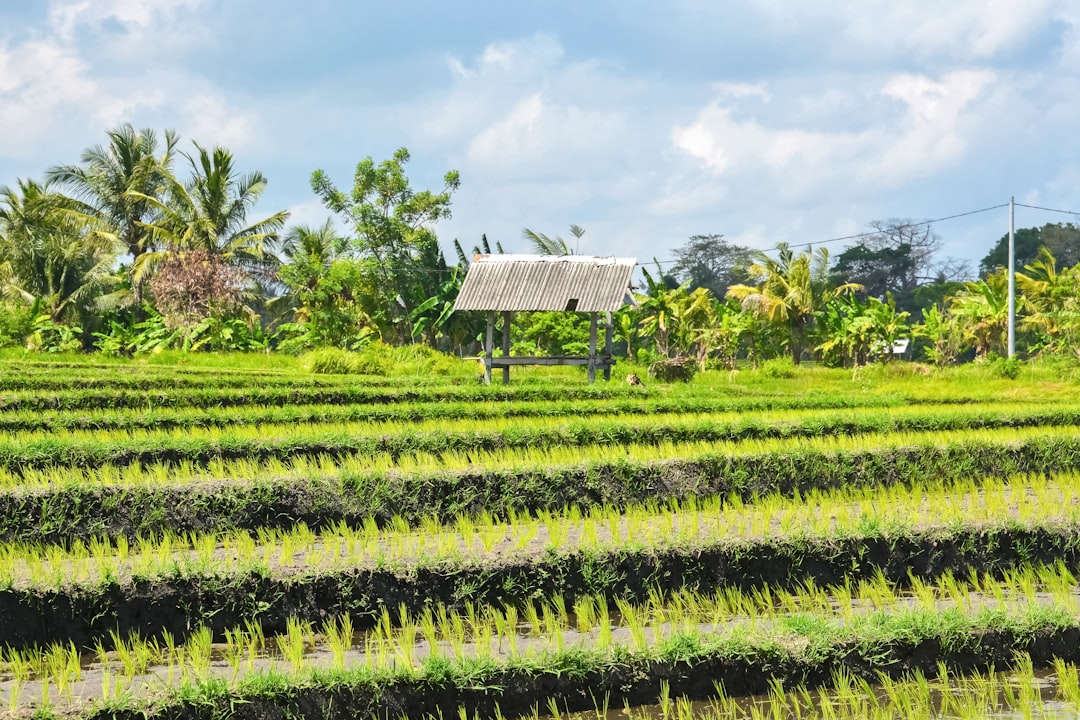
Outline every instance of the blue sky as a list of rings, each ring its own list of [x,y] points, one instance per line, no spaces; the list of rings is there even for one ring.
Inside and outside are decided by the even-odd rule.
[[[826,4],[778,0],[675,0],[665,3],[551,0],[369,3],[266,0],[30,0],[0,4],[0,185],[40,175],[52,164],[71,162],[118,124],[177,130],[186,141],[229,146],[242,170],[260,169],[270,181],[256,214],[290,209],[296,222],[315,224],[326,216],[308,187],[311,171],[320,168],[347,187],[358,159],[386,159],[400,145],[410,148],[413,187],[436,189],[449,168],[462,174],[452,219],[437,226],[445,247],[456,237],[469,249],[484,233],[510,250],[526,251],[521,228],[566,236],[571,222],[586,227],[581,252],[666,259],[693,234],[720,233],[733,242],[767,250],[778,242],[815,242],[859,232],[871,221],[894,217],[934,219],[1006,202],[1080,209],[1080,5],[1068,0],[835,1]],[[1005,209],[935,225],[947,254],[976,263],[1008,227]],[[1020,208],[1018,227],[1078,219]],[[835,255],[846,245],[827,244]]]

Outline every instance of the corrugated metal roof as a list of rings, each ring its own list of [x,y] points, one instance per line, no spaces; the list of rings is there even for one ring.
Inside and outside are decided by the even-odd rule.
[[[455,310],[508,311],[560,311],[572,309],[583,312],[603,312],[619,310],[627,295],[636,258],[579,256],[505,255],[478,255],[469,269],[455,304]]]

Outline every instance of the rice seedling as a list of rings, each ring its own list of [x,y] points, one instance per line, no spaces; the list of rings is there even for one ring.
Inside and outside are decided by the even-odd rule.
[[[297,618],[289,618],[287,622],[287,629],[285,635],[279,636],[276,640],[277,647],[291,670],[296,674],[303,668],[305,655],[308,647],[312,642],[313,631],[310,623]]]
[[[206,708],[226,696],[245,703],[244,689],[321,682],[310,649],[326,650],[334,680],[381,688],[428,671],[483,687],[490,673],[570,667],[561,683],[621,662],[642,673],[659,659],[746,658],[766,647],[779,667],[811,667],[838,647],[867,648],[866,668],[888,653],[890,637],[946,638],[963,646],[970,634],[998,627],[1032,638],[1031,628],[1071,628],[1080,611],[1066,536],[1080,525],[1080,478],[1073,463],[1080,448],[1080,405],[1067,400],[1035,406],[1012,392],[1008,401],[989,401],[994,382],[948,387],[933,377],[923,391],[875,378],[872,392],[822,376],[826,391],[797,395],[797,384],[697,384],[661,392],[537,383],[505,391],[432,382],[412,387],[396,382],[275,376],[253,392],[245,375],[155,372],[142,378],[114,368],[34,370],[0,382],[0,390],[20,388],[0,416],[0,503],[31,508],[0,544],[0,585],[17,594],[66,597],[100,592],[123,599],[128,587],[224,587],[249,575],[269,590],[264,597],[219,600],[227,613],[250,604],[248,625],[224,630],[224,651],[211,655],[212,632],[201,627],[182,643],[153,631],[99,639],[104,700],[133,692],[153,664],[169,664],[166,683],[205,688]],[[976,717],[981,708],[1041,703],[1031,667],[1020,658],[1005,676],[886,679],[872,692],[863,677],[836,677],[834,695],[776,681],[752,708],[717,698],[716,717],[928,717],[937,712]],[[901,576],[872,569],[877,557],[857,549],[911,542],[995,542],[998,535],[1053,538],[1052,544],[1007,547],[994,571]],[[403,583],[386,610],[359,636],[345,614],[321,623],[322,607],[283,621],[275,589],[358,578],[381,571]],[[855,549],[849,569],[830,563],[837,586],[819,586],[792,569],[793,585],[768,585],[746,577],[714,588],[690,574],[702,558],[722,557],[747,568],[761,551],[795,547],[816,563],[830,546]],[[8,694],[11,708],[30,697],[67,702],[77,677],[67,639],[13,652],[28,669]],[[668,575],[652,593],[621,596],[607,588],[632,585],[616,560],[641,557],[685,561],[687,576]],[[190,513],[207,524],[129,521],[71,533],[117,501],[168,519]],[[413,577],[434,573],[433,593],[469,604],[446,606],[435,596],[422,606]],[[662,715],[683,718],[702,711],[666,689]],[[305,489],[313,516],[280,503],[283,487]],[[502,585],[482,573],[502,563],[525,569]],[[466,568],[476,596],[447,579]],[[220,609],[204,598],[193,626]],[[1061,682],[1076,684],[1074,667],[1055,667]],[[981,400],[979,404],[923,404],[923,399]],[[564,567],[575,582],[560,590],[555,579]],[[542,568],[543,586],[530,586],[530,567]],[[258,617],[273,624],[270,653]],[[344,596],[331,612],[358,604]],[[597,713],[610,698],[596,689]],[[111,599],[94,609],[108,619]],[[940,701],[944,680],[956,691]]]
[[[352,645],[354,632],[352,620],[346,613],[334,618],[330,618],[324,623],[321,633],[329,646],[332,656],[333,665],[336,669],[345,667],[346,654]]]
[[[202,681],[207,679],[211,664],[213,635],[207,626],[201,626],[190,635],[183,647],[182,660],[182,675],[186,677],[188,669],[195,680]]]

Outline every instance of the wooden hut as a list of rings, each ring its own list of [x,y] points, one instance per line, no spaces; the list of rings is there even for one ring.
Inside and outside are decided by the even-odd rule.
[[[485,379],[490,384],[493,368],[502,368],[504,384],[509,383],[510,367],[517,365],[587,365],[589,383],[594,382],[597,369],[602,370],[605,380],[609,380],[614,362],[612,355],[612,314],[627,302],[636,258],[580,256],[504,255],[477,255],[469,269],[453,309],[487,312],[487,329],[485,347]],[[589,354],[584,356],[510,357],[510,330],[513,312],[552,311],[585,312],[590,314]],[[502,316],[502,357],[494,357],[496,315]],[[603,354],[598,353],[598,329],[600,312],[605,316]]]

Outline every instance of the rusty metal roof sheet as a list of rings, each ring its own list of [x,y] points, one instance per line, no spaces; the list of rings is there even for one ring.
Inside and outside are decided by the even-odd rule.
[[[601,312],[614,311],[622,307],[627,296],[636,258],[580,256],[506,255],[478,255],[469,269],[455,304],[455,310],[506,311],[562,311]]]

